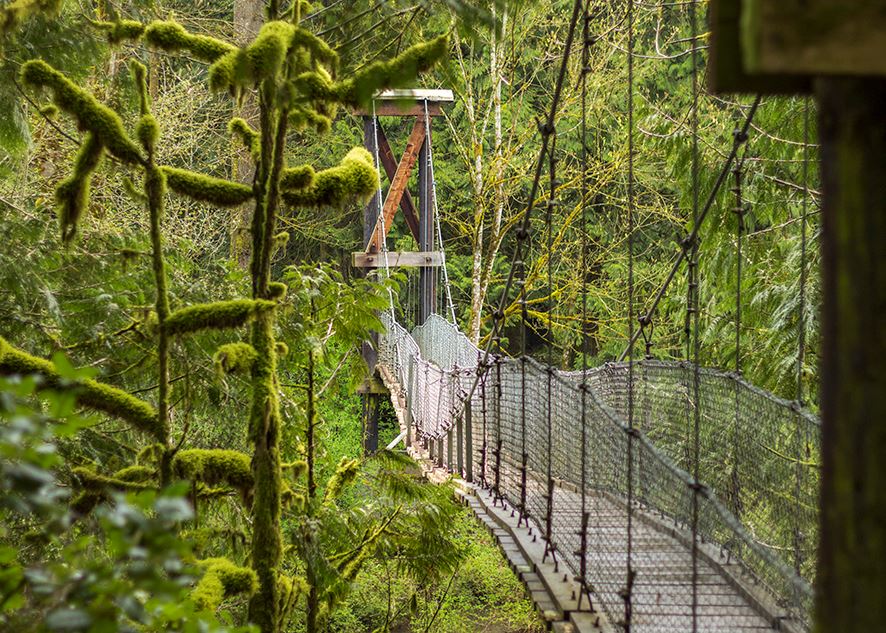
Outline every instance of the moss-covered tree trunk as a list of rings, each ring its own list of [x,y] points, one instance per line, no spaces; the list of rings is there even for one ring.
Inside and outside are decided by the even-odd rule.
[[[267,311],[255,319],[252,328],[252,344],[257,354],[252,373],[252,403],[249,428],[254,447],[252,468],[254,479],[252,561],[259,580],[259,589],[249,603],[249,619],[264,633],[276,633],[279,629],[279,596],[278,577],[282,554],[282,540],[280,529],[282,479],[279,450],[280,413],[277,396],[276,355],[274,332],[275,311]],[[283,167],[288,114],[274,107],[276,97],[274,79],[264,81],[261,87],[260,118],[262,139],[272,139],[263,143],[254,187],[256,203],[252,226],[253,247],[251,268],[254,299],[270,299],[270,261],[280,195],[279,180]]]
[[[886,262],[883,237],[886,233],[886,80],[877,78],[832,78],[818,81],[823,189],[823,281],[824,285],[822,390],[823,452],[821,531],[816,606],[817,631],[849,633],[886,630],[886,448]]]

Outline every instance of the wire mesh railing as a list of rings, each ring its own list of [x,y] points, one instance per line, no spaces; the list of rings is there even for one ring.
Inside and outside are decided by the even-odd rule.
[[[458,460],[446,456],[451,471],[460,463],[463,475],[492,488],[494,495],[513,506],[539,529],[551,555],[578,577],[585,557],[585,583],[612,624],[635,631],[745,630],[772,627],[776,619],[808,630],[817,541],[820,428],[818,420],[793,404],[752,386],[736,374],[701,368],[697,403],[693,401],[693,365],[684,362],[636,361],[631,382],[626,363],[611,363],[583,372],[562,372],[530,360],[491,356],[483,363],[483,353],[453,325],[435,314],[412,335],[385,314],[387,333],[380,338],[379,361],[405,389],[415,436],[434,443],[459,425],[470,440],[470,455]],[[692,416],[697,405],[701,416],[698,485],[692,475]],[[627,399],[633,389],[634,431],[625,424]],[[468,445],[464,440],[453,449],[460,456]],[[692,548],[700,563],[690,563]],[[626,592],[629,566],[631,590]]]

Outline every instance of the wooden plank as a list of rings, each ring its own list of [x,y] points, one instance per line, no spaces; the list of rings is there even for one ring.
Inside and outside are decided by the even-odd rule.
[[[743,0],[741,14],[742,46],[744,67],[751,73],[819,75],[886,75],[886,3],[881,0],[846,0],[839,2],[832,0]]]
[[[711,35],[709,50],[708,77],[709,90],[714,93],[738,93],[783,94],[809,93],[811,89],[811,78],[798,75],[777,75],[762,73],[748,73],[744,66],[741,45],[741,28],[742,0],[709,0],[708,18]]]
[[[425,113],[425,106],[424,101],[416,103],[405,103],[393,101],[395,102],[377,102],[375,105],[375,112],[376,116],[419,116],[423,117]],[[438,102],[433,102],[429,101],[427,106],[428,116],[433,117],[442,115],[442,105]],[[367,109],[359,108],[354,110],[354,114],[362,116],[372,116],[372,109]]]
[[[454,94],[452,90],[446,89],[427,89],[419,88],[417,89],[391,89],[385,90],[377,94],[375,98],[378,101],[394,101],[413,100],[421,102],[425,100],[432,102],[450,103],[454,101]]]
[[[409,267],[441,267],[443,262],[443,254],[438,251],[430,251],[426,252],[402,252],[372,253],[356,252],[352,253],[352,266],[359,268]]]
[[[376,226],[373,231],[372,236],[366,248],[367,253],[380,251],[381,242],[388,232],[393,222],[393,217],[408,184],[409,177],[425,139],[425,122],[421,117],[417,117],[412,131],[407,142],[406,148],[398,166],[382,210],[382,218],[377,223],[383,223],[382,231]]]
[[[378,143],[379,159],[389,179],[393,180],[397,168],[397,164],[394,155],[384,131],[379,122],[376,127],[378,135]],[[400,206],[403,211],[408,227],[417,243],[419,239],[419,224],[417,212],[410,192],[406,188],[400,202]]]

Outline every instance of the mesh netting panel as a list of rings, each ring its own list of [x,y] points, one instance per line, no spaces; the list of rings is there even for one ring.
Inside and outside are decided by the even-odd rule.
[[[586,578],[596,603],[617,626],[624,621],[628,566],[634,571],[630,602],[633,631],[691,631],[716,631],[763,629],[773,626],[736,586],[748,581],[760,587],[779,614],[808,628],[817,541],[820,427],[816,418],[729,373],[700,368],[697,404],[694,400],[696,372],[690,363],[649,361],[635,362],[632,387],[626,362],[610,364],[586,372],[587,389],[582,403],[582,372],[558,372],[529,359],[488,358],[478,372],[482,352],[452,325],[436,315],[411,335],[385,315],[387,332],[380,340],[379,361],[405,389],[417,437],[432,441],[443,437],[457,424],[470,420],[470,458],[473,476],[532,522],[560,563],[576,576],[586,556]],[[696,405],[700,416],[698,486],[694,485],[693,423]],[[629,432],[625,422],[631,387],[636,432]],[[586,549],[582,552],[582,508],[587,514]],[[456,455],[468,448],[454,445]]]

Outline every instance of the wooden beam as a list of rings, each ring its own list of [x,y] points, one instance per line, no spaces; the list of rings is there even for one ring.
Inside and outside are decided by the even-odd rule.
[[[379,158],[388,177],[392,182],[396,172],[397,164],[394,155],[384,131],[379,122],[376,126],[378,137],[378,144]],[[404,213],[407,224],[416,242],[419,240],[419,224],[417,212],[410,192],[406,188],[400,202],[400,206]]]
[[[708,82],[711,92],[722,93],[794,94],[811,92],[812,83],[809,77],[791,74],[749,73],[744,66],[741,42],[742,0],[709,0],[708,18],[711,35],[709,49]]]
[[[423,117],[425,113],[425,106],[424,102],[419,103],[403,104],[395,102],[376,102],[375,107],[375,112],[376,116],[399,116],[403,117],[412,116],[419,116]],[[433,117],[442,115],[442,105],[438,102],[433,102],[429,101],[427,106],[428,116]],[[359,108],[354,110],[354,114],[361,116],[372,116],[372,110]]]
[[[743,0],[741,14],[743,65],[752,74],[766,73],[781,75],[886,75],[886,3],[879,0]]]
[[[393,222],[393,217],[408,184],[408,180],[412,169],[418,157],[419,152],[425,140],[425,122],[421,117],[417,117],[413,129],[407,142],[406,148],[398,166],[382,210],[382,217],[376,222],[383,225],[380,231],[378,226],[374,227],[371,238],[366,248],[367,253],[377,252],[381,246],[381,242],[387,234]]]
[[[394,252],[369,254],[362,252],[352,252],[352,263],[354,267],[361,268],[407,267],[441,267],[443,262],[443,254],[438,251],[429,251],[425,252]]]

